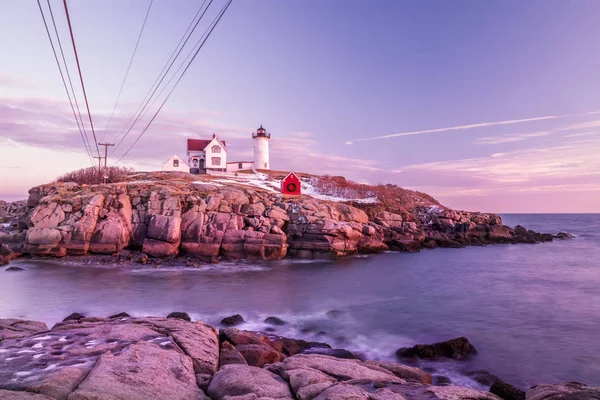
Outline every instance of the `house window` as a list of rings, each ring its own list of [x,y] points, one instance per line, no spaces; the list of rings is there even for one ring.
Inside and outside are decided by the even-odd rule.
[[[212,157],[212,165],[215,166],[215,165],[220,166],[221,164],[221,158],[219,157]]]
[[[173,167],[179,167],[179,160],[175,159],[174,161],[173,159]]]
[[[242,163],[238,163],[238,169],[242,169],[243,168],[243,164]]]
[[[192,162],[193,164],[193,168],[198,168],[198,159],[196,158],[194,158]]]
[[[213,153],[221,153],[221,147],[217,145],[213,145],[211,149]]]

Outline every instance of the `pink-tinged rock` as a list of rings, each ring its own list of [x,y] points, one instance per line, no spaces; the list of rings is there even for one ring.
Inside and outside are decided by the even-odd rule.
[[[254,216],[258,217],[262,216],[265,210],[265,206],[262,202],[258,202],[260,203],[245,204],[242,206],[240,212],[243,214],[250,216]]]
[[[269,345],[259,344],[245,344],[243,345],[239,345],[235,347],[237,351],[239,351],[246,361],[248,365],[259,367],[262,367],[267,364],[271,364],[283,360],[284,356]]]
[[[39,246],[42,250],[45,249],[49,250],[52,246],[53,247],[57,246],[60,242],[62,238],[61,232],[57,229],[51,228],[37,228],[33,227],[35,228],[30,228],[27,232],[27,243],[31,245]]]
[[[56,228],[59,224],[65,220],[65,214],[61,206],[56,202],[52,202],[47,204],[41,204],[36,207],[33,212],[30,220],[34,227],[41,228]]]
[[[26,392],[18,391],[14,391],[4,390],[0,389],[0,399],[5,400],[55,400],[55,398],[50,397],[40,394]]]
[[[48,330],[48,327],[44,322],[15,319],[0,319],[0,342],[4,340],[19,338],[28,336],[35,333]]]
[[[181,225],[182,237],[182,241],[187,242],[192,242],[197,241],[200,236],[202,235],[202,231],[204,226],[204,213],[197,211],[190,210],[190,211],[184,213],[182,217]]]
[[[502,225],[491,225],[489,226],[488,227],[488,236],[489,240],[507,240],[512,239],[510,228],[507,227]]]
[[[104,400],[114,399],[145,400],[153,398],[158,399],[206,399],[204,393],[198,388],[191,360],[184,355],[177,352],[166,350],[153,343],[139,342],[128,347],[118,354],[106,353],[101,356],[88,376],[70,396],[68,400],[87,400],[91,399]]]
[[[338,209],[342,215],[344,221],[352,221],[357,222],[363,224],[367,224],[369,221],[368,215],[364,211],[354,207],[344,204],[339,204]]]
[[[265,211],[265,216],[267,216],[271,218],[277,219],[285,221],[289,221],[290,219],[287,212],[284,210],[276,206],[272,206],[269,210]]]
[[[208,388],[208,393],[212,400],[231,399],[263,399],[292,400],[293,397],[288,384],[279,376],[272,373],[267,370],[256,367],[237,364],[226,365],[213,377]]]
[[[144,241],[142,251],[150,256],[159,258],[173,256],[178,253],[178,246],[167,242],[146,238]]]
[[[200,321],[190,322],[184,320],[169,318],[139,318],[132,321],[133,323],[145,325],[157,331],[165,334],[173,338],[174,340],[192,360],[195,373],[213,374],[217,371],[219,359],[219,346],[218,333],[215,328]]]
[[[171,243],[178,243],[181,238],[181,219],[177,217],[172,217],[161,215],[153,215],[149,221],[147,236],[152,239],[155,239]]]

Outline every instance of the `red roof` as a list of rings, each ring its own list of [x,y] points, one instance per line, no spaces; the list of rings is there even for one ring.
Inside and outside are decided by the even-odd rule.
[[[205,149],[209,144],[212,140],[188,139],[187,142],[187,150],[190,151],[204,151]]]

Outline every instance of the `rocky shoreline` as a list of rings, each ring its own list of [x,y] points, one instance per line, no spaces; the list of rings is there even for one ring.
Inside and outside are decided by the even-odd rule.
[[[223,319],[220,330],[200,321],[192,321],[186,313],[177,312],[165,317],[132,318],[126,312],[103,318],[72,314],[50,329],[42,322],[0,318],[0,399],[71,400],[158,399],[264,400],[271,399],[329,400],[342,399],[393,400],[443,399],[448,400],[474,399],[491,400],[597,399],[600,395],[600,388],[574,383],[535,386],[524,392],[492,376],[489,392],[446,384],[441,380],[434,382],[430,373],[408,364],[364,360],[358,355],[343,349],[332,349],[328,344],[287,338],[268,332],[243,331],[232,327],[244,320],[238,315]],[[461,359],[475,356],[476,351],[466,338],[457,338],[450,341],[398,350],[398,361],[408,361],[412,358],[449,358]],[[271,316],[268,323],[277,326],[286,322]]]
[[[306,259],[336,258],[354,254],[366,254],[387,251],[417,251],[439,247],[458,247],[505,243],[537,243],[570,236],[563,233],[557,235],[537,233],[520,226],[513,228],[503,225],[500,217],[494,214],[453,210],[445,207],[429,196],[390,185],[385,186],[381,198],[374,204],[318,200],[309,196],[288,197],[276,192],[238,183],[218,183],[187,174],[139,173],[129,182],[90,186],[71,183],[55,183],[32,188],[27,202],[0,204],[0,217],[4,225],[0,230],[0,265],[20,256],[51,256],[55,257],[95,255],[130,256],[143,263],[149,258],[166,259],[182,256],[196,262],[243,259],[256,260],[270,260],[288,257]]]

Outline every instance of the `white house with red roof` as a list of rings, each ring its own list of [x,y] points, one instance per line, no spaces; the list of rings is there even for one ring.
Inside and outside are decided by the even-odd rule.
[[[187,164],[189,167],[189,172],[193,174],[213,174],[217,175],[221,173],[242,171],[240,170],[270,169],[269,158],[269,148],[268,143],[272,135],[261,126],[257,131],[251,134],[254,141],[254,161],[227,161],[227,148],[225,140],[221,140],[214,133],[212,139],[187,139]],[[181,171],[179,165],[185,164],[176,155],[163,166],[163,170],[170,171],[176,170]]]
[[[194,174],[198,174],[226,172],[227,168],[227,151],[226,142],[220,139],[213,133],[213,138],[209,140],[195,139],[187,138],[187,150],[188,164],[190,167],[190,172]]]

